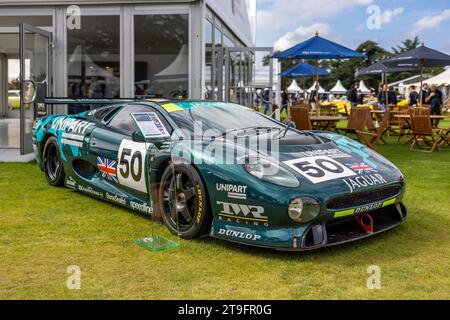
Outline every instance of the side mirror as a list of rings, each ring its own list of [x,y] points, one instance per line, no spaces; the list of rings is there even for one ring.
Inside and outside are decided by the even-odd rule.
[[[139,129],[138,131],[134,131],[132,134],[132,140],[135,142],[144,142],[146,141],[144,136],[142,132]]]
[[[289,121],[288,126],[289,128],[293,128],[296,129],[296,123],[293,121]]]

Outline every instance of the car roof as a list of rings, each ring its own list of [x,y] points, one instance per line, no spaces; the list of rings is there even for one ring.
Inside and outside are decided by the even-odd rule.
[[[165,110],[170,113],[180,111],[196,108],[207,107],[214,108],[233,107],[231,106],[246,108],[236,104],[218,101],[208,100],[168,100],[164,101],[155,102],[158,104]],[[156,101],[151,101],[154,102]]]

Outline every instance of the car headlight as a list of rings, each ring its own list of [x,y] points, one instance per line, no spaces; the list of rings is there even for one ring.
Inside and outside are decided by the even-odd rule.
[[[294,222],[305,223],[310,221],[317,217],[320,212],[320,205],[318,201],[312,198],[308,197],[301,197],[295,199],[291,201],[288,208],[288,212],[289,216]]]
[[[247,160],[245,164],[243,165],[246,171],[257,178],[267,182],[272,183],[276,185],[294,188],[300,186],[299,180],[289,171],[278,163],[272,160],[261,157],[251,159]]]

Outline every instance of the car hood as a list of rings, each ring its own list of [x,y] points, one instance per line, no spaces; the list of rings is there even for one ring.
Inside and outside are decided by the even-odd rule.
[[[309,132],[309,134],[319,140],[319,143],[304,145],[304,139],[290,139],[279,143],[278,161],[291,170],[301,181],[303,188],[308,187],[313,190],[321,190],[325,188],[331,193],[356,192],[364,190],[378,189],[385,185],[403,183],[403,175],[395,165],[385,158],[365,145],[341,135],[328,132]],[[276,152],[269,155],[276,158]]]

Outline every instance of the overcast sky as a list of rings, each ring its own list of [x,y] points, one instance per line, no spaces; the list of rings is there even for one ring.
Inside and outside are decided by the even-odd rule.
[[[429,0],[425,1],[409,0],[257,0],[257,17],[256,40],[258,46],[272,46],[276,49],[283,50],[311,37],[317,30],[323,36],[347,46],[354,48],[365,40],[372,40],[377,42],[383,47],[388,49],[398,44],[403,40],[418,35],[426,45],[435,49],[450,53],[450,0]]]

